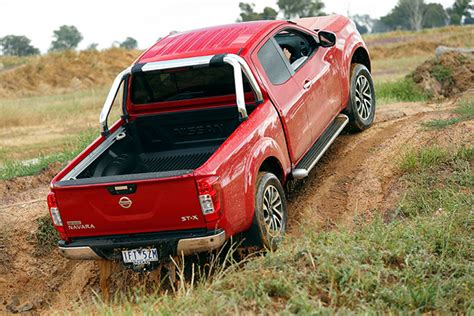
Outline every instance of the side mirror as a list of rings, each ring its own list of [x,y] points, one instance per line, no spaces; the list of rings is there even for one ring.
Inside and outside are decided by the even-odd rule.
[[[328,48],[334,46],[336,43],[336,36],[334,33],[327,31],[319,31],[318,33],[319,45],[322,47]]]

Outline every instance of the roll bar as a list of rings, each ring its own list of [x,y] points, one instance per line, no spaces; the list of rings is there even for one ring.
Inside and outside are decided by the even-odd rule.
[[[263,96],[260,88],[254,76],[245,60],[240,56],[233,54],[226,54],[222,55],[218,55],[204,56],[155,62],[141,64],[137,64],[122,71],[115,79],[109,92],[101,112],[99,121],[101,134],[106,137],[110,134],[107,122],[112,106],[122,83],[129,75],[136,73],[195,66],[209,66],[224,63],[231,65],[234,71],[234,78],[236,94],[236,101],[240,119],[243,120],[249,119],[246,108],[242,73],[246,76],[255,94],[257,103],[263,102]],[[124,111],[123,115],[127,114]]]

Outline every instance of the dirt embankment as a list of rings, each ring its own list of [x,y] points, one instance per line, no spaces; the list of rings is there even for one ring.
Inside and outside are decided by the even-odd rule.
[[[117,48],[113,48],[101,52],[95,51],[85,51],[77,52],[71,51],[59,53],[53,53],[29,59],[27,63],[10,70],[0,73],[0,97],[11,98],[16,97],[46,95],[61,93],[105,85],[109,85],[120,71],[129,66],[139,55],[141,51],[130,51]]]
[[[474,47],[474,26],[454,26],[432,29],[426,29],[420,32],[398,32],[365,36],[365,39],[370,51],[372,59],[401,58],[416,56],[424,56],[431,55],[438,46],[463,47]]]
[[[428,60],[416,68],[412,75],[413,79],[418,86],[434,98],[447,97],[451,97],[464,92],[470,89],[474,89],[474,56],[457,52],[450,52],[441,55],[440,57]]]
[[[401,153],[411,147],[420,147],[428,145],[435,139],[447,144],[472,141],[474,126],[470,121],[459,123],[443,131],[426,131],[419,125],[422,121],[449,117],[451,104],[429,105],[411,103],[386,105],[378,111],[376,125],[361,134],[340,136],[308,179],[290,199],[290,234],[299,235],[298,223],[303,222],[313,224],[315,230],[331,229],[336,225],[351,226],[355,218],[365,220],[381,213],[388,219],[393,214],[400,197],[401,188],[398,179],[397,161]],[[37,228],[34,220],[48,213],[44,199],[48,191],[48,182],[55,171],[51,171],[38,177],[28,177],[0,183],[0,303],[0,311],[15,308],[23,308],[43,312],[72,309],[81,299],[87,303],[94,297],[93,291],[99,292],[98,277],[98,267],[92,262],[76,262],[64,259],[54,250],[49,254],[37,257],[33,256],[34,244],[30,236]],[[143,285],[137,278],[117,267],[112,277],[112,289],[129,290]]]

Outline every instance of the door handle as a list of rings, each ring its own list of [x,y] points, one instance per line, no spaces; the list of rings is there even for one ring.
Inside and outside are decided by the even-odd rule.
[[[311,88],[312,84],[312,81],[310,80],[306,80],[303,86],[304,89],[307,90],[310,88]]]

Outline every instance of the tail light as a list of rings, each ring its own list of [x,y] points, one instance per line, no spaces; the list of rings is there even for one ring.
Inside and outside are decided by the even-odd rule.
[[[67,240],[67,236],[64,229],[62,219],[59,210],[55,194],[54,192],[50,192],[47,197],[48,206],[51,218],[56,228],[60,235],[61,239],[66,240]]]
[[[218,177],[212,176],[214,177],[208,177],[197,180],[197,185],[199,197],[199,200],[202,212],[206,221],[209,222],[217,220],[220,216],[221,212],[221,189]]]

